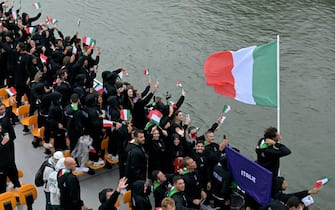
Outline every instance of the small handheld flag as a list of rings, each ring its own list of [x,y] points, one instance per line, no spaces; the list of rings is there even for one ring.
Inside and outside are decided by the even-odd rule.
[[[45,64],[48,58],[48,57],[43,54],[40,54],[40,58],[42,63]]]
[[[77,27],[80,27],[81,20],[80,17],[77,21]]]
[[[181,82],[182,81],[177,81],[176,84],[177,87],[183,88],[183,86]]]
[[[162,117],[162,113],[160,111],[156,110],[151,110],[148,115],[148,116],[146,117],[152,121],[157,125],[159,125],[160,121]]]
[[[33,7],[36,9],[40,9],[41,7],[41,3],[39,2],[37,2],[33,4]]]
[[[126,71],[123,67],[121,71],[120,72],[119,74],[118,72],[118,76],[120,80],[124,80],[123,79],[124,74],[127,78],[128,77],[127,73],[123,73]]]
[[[17,19],[17,15],[16,11],[12,11],[12,16],[15,21]]]
[[[59,21],[54,18],[48,17],[47,15],[46,20],[47,22],[53,24],[55,24]]]
[[[121,120],[126,121],[130,121],[131,117],[131,114],[129,109],[121,109],[120,114],[120,116]]]
[[[94,87],[95,91],[97,91],[97,93],[101,95],[101,93],[102,95],[104,91],[103,86],[97,83]]]
[[[11,97],[15,95],[17,94],[15,93],[17,93],[15,88],[13,87],[8,88],[6,90],[7,94]]]
[[[229,113],[227,112],[231,111],[231,106],[227,104],[224,104],[222,113]]]
[[[26,27],[25,30],[27,34],[34,34],[36,30],[36,28],[34,27]]]
[[[322,186],[327,184],[332,178],[328,177],[321,179],[316,181],[314,185],[315,188],[319,188],[322,187]]]
[[[107,120],[108,119],[103,119],[103,127],[106,128],[114,126],[113,125],[113,121]]]
[[[145,76],[149,76],[150,74],[149,69],[144,69],[144,74]]]
[[[82,43],[88,45],[88,46],[92,46],[92,47],[96,45],[96,40],[86,36],[85,35],[82,39]]]
[[[223,115],[220,121],[220,124],[223,124],[224,120],[225,122],[226,117],[224,116]]]

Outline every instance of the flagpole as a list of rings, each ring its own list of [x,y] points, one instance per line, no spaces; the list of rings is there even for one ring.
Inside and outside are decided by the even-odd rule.
[[[279,35],[277,35],[277,128],[279,133],[280,131],[280,64],[279,60],[280,62],[280,56],[279,58],[280,53],[279,48],[280,50],[279,45]]]

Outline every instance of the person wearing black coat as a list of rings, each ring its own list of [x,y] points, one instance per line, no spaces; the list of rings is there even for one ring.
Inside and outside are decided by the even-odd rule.
[[[215,141],[215,134],[211,131],[207,131],[205,134],[205,143],[204,141],[205,146],[204,155],[206,158],[208,162],[208,166],[209,174],[212,174],[214,166],[219,162],[224,152],[224,150],[220,148],[219,143],[218,145]]]
[[[89,156],[90,161],[96,162],[99,161],[99,153],[101,149],[102,134],[103,122],[103,113],[98,108],[97,104],[98,94],[93,93],[88,95],[85,98],[85,105],[83,109],[84,123],[84,132],[89,135],[90,135],[93,140],[92,145],[96,152],[97,153],[90,153],[90,158]]]
[[[173,186],[168,193],[167,196],[171,198],[175,201],[176,210],[193,210],[195,209],[189,206],[192,204],[192,200],[186,196],[184,192],[185,188],[185,184],[183,179],[181,176],[177,175],[173,178]]]
[[[295,196],[299,198],[301,200],[305,197],[309,195],[317,194],[319,192],[320,188],[315,187],[309,190],[305,190],[293,193],[287,193],[283,192],[287,189],[288,185],[287,182],[284,177],[281,177],[279,176],[275,178],[273,182],[272,193],[272,198],[280,201],[284,203],[287,203],[288,199],[293,196]]]
[[[257,163],[272,172],[273,181],[278,175],[278,173],[280,165],[280,158],[288,155],[291,154],[291,150],[283,144],[279,142],[281,140],[281,136],[276,128],[272,127],[270,127],[265,130],[264,137],[259,140],[255,150],[256,150],[257,156]]]
[[[152,209],[152,206],[150,201],[149,196],[151,192],[151,187],[147,185],[147,183],[143,180],[138,180],[134,182],[132,187],[131,189],[132,205],[132,209],[135,210],[148,210]]]
[[[162,132],[159,128],[155,127],[151,130],[151,134],[148,137],[146,143],[148,154],[148,164],[149,162],[148,169],[148,174],[153,174],[151,173],[155,170],[160,170],[165,171],[166,161],[166,157],[167,153],[165,144],[164,139],[166,139],[166,136],[164,136]],[[167,134],[165,131],[166,135],[168,135]]]
[[[220,207],[220,209],[230,209],[230,197],[232,192],[231,189],[231,185],[232,181],[233,181],[231,172],[229,171],[225,157],[223,156],[220,161],[215,167],[214,166],[213,172],[211,175],[211,184],[212,196],[214,200],[214,205],[218,207]]]
[[[196,161],[197,167],[198,172],[200,177],[200,181],[203,189],[207,189],[207,187],[210,177],[209,178],[208,163],[207,159],[204,155],[204,149],[205,149],[203,141],[197,141],[195,145],[195,153],[191,157]]]
[[[64,113],[66,120],[66,127],[68,134],[68,135],[70,142],[70,151],[72,151],[75,147],[79,139],[83,134],[84,127],[83,124],[83,118],[81,104],[79,103],[79,99],[78,95],[74,93],[74,94],[71,95],[71,99],[70,100],[71,104],[67,105],[64,109]]]
[[[184,157],[182,161],[185,168],[183,169],[182,174],[185,184],[185,193],[192,201],[191,207],[199,209],[197,208],[199,208],[201,198],[205,198],[207,195],[204,197],[202,197],[206,194],[203,190],[201,183],[201,179],[198,173],[197,169],[197,165],[195,161],[191,158],[187,156],[188,157]]]
[[[125,189],[128,185],[127,183],[126,185],[127,180],[128,179],[124,177],[120,179],[117,187],[115,191],[111,188],[106,188],[99,192],[98,196],[101,204],[98,209],[99,210],[116,210],[115,204],[121,191],[121,190]]]
[[[60,170],[57,175],[58,186],[60,191],[60,203],[61,207],[65,210],[88,210],[87,206],[85,206],[83,201],[81,200],[80,185],[78,178],[71,172],[76,169],[76,161],[71,157],[67,157],[64,161],[65,168]]]
[[[165,175],[162,171],[158,170],[154,170],[152,173],[153,191],[154,199],[155,203],[155,207],[161,207],[161,203],[162,201],[167,195],[172,186],[172,182],[173,174],[167,174]]]
[[[9,177],[13,184],[15,189],[16,188],[21,187],[21,185],[18,178],[18,173],[15,161],[14,141],[16,137],[16,135],[14,129],[8,116],[7,117],[6,108],[4,104],[0,103],[0,137],[1,143],[0,141],[1,146],[0,159],[0,190],[3,191],[3,188],[6,192],[6,182],[7,176]]]
[[[136,96],[134,99],[134,106],[132,114],[132,122],[136,128],[140,129],[144,129],[146,124],[148,121],[147,117],[146,116],[145,107],[150,101],[158,89],[159,85],[158,83],[155,84],[153,89],[147,96],[146,92],[149,92],[151,82],[149,79],[149,83],[145,91],[141,93],[137,91],[135,92]]]
[[[147,155],[143,146],[145,142],[144,132],[141,130],[135,130],[134,135],[134,141],[133,141],[127,145],[128,152],[126,164],[126,176],[128,179],[128,183],[130,188],[131,188],[133,183],[137,180],[146,180],[147,178],[147,165],[148,161],[147,159]]]

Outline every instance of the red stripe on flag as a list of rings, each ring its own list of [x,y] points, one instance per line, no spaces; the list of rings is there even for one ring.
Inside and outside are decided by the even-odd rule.
[[[229,51],[225,51],[227,52],[217,52],[210,55],[207,59],[204,64],[204,71],[206,78],[207,85],[214,86],[215,92],[234,98],[235,98],[236,94],[236,92],[234,86],[235,81],[232,72],[234,65],[233,57],[231,52]]]

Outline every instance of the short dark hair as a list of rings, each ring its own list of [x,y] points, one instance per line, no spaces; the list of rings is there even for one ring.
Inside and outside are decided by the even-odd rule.
[[[300,203],[300,199],[299,198],[295,196],[291,196],[288,200],[286,205],[287,205],[288,208],[295,207],[297,208],[298,207]]]
[[[154,170],[152,173],[152,180],[154,180],[152,181],[157,180],[158,173],[161,171],[158,170]]]
[[[135,129],[134,133],[134,137],[138,137],[138,134],[143,133],[144,135],[144,131],[140,129]]]
[[[178,180],[183,179],[183,177],[179,175],[175,175],[173,178],[173,182],[174,184],[177,183]]]
[[[276,136],[278,131],[277,128],[273,127],[270,127],[266,129],[264,133],[264,138],[267,139],[265,138],[274,139]]]

